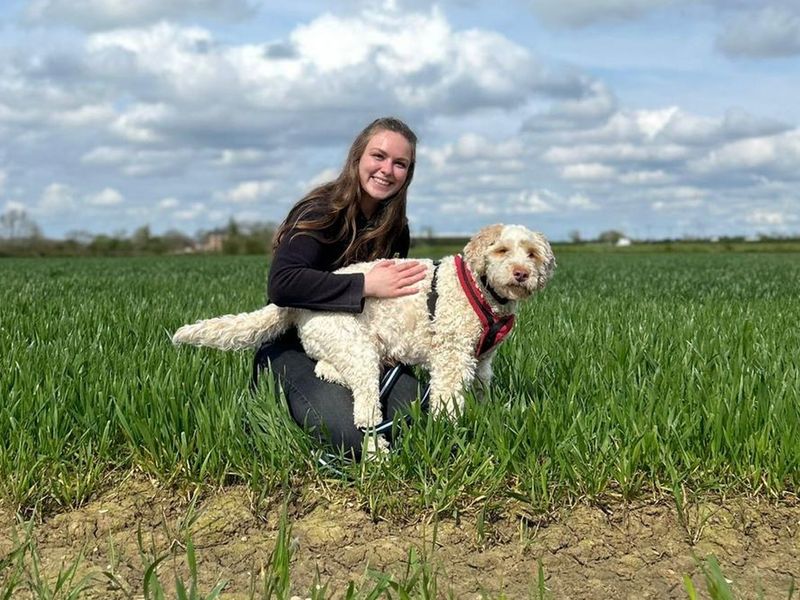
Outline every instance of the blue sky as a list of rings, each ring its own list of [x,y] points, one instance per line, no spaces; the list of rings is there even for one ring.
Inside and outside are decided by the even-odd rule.
[[[53,238],[78,232],[127,233],[147,223],[155,233],[174,228],[190,233],[223,225],[229,219],[278,222],[309,187],[335,175],[355,134],[375,117],[393,114],[406,120],[419,135],[418,165],[408,201],[412,232],[469,233],[492,222],[521,223],[561,240],[577,230],[586,239],[613,227],[637,238],[800,233],[800,4],[793,0],[447,0],[434,4],[418,0],[271,2],[259,0],[13,0],[0,7],[0,212],[22,208]]]

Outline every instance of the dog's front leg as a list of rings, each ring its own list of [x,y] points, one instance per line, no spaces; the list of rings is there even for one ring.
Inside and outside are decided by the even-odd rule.
[[[483,400],[489,388],[493,375],[492,362],[495,352],[495,348],[480,357],[478,361],[476,371],[476,378],[472,387],[474,395],[480,400]]]
[[[474,356],[470,346],[459,340],[450,343],[442,348],[438,348],[431,359],[430,380],[430,392],[431,410],[434,415],[444,414],[453,419],[463,411],[464,401],[464,389],[475,379],[477,364],[477,360]]]

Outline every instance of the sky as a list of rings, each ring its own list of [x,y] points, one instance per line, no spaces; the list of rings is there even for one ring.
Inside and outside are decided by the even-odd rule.
[[[225,225],[231,217],[241,222],[279,222],[308,189],[337,175],[354,136],[375,118],[390,115],[404,119],[418,135],[416,174],[408,195],[408,215],[412,234],[469,234],[490,223],[520,223],[561,241],[577,234],[586,240],[612,228],[635,238],[800,235],[800,3],[796,0],[470,0],[306,0],[3,0],[0,10],[0,211],[25,210],[49,238],[71,237],[77,232],[127,234],[146,224],[156,234],[175,228],[190,234]]]

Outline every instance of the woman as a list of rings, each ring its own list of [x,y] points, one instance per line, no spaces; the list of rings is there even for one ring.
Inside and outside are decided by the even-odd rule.
[[[425,267],[415,261],[399,263],[383,260],[365,274],[334,274],[334,270],[352,263],[394,257],[407,257],[410,239],[406,215],[407,190],[412,180],[415,166],[416,136],[406,124],[396,118],[382,118],[374,121],[357,136],[350,148],[344,167],[337,178],[312,190],[293,207],[275,235],[268,284],[268,299],[279,306],[360,313],[367,297],[391,298],[417,293],[416,284],[424,278]],[[350,391],[342,386],[318,379],[314,372],[315,362],[305,354],[296,333],[292,332],[276,341],[262,346],[255,356],[253,371],[254,386],[261,371],[269,367],[284,391],[292,417],[298,423],[359,460],[364,433],[353,425],[353,400]],[[383,408],[387,419],[405,411],[419,393],[417,380],[407,370],[397,380]]]

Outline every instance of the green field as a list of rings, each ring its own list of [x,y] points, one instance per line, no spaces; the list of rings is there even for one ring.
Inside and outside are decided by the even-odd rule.
[[[168,335],[182,324],[218,314],[251,310],[262,305],[267,264],[260,257],[190,257],[103,259],[11,259],[0,261],[0,499],[21,514],[51,514],[84,504],[134,470],[180,491],[245,483],[257,498],[320,484],[348,490],[375,518],[408,519],[420,515],[478,514],[488,519],[512,504],[533,515],[583,499],[599,502],[653,498],[676,503],[709,495],[754,495],[772,498],[797,493],[800,476],[800,260],[792,254],[646,254],[564,253],[551,286],[524,307],[516,331],[495,361],[496,380],[488,403],[471,402],[458,424],[419,417],[387,460],[351,466],[340,479],[318,468],[315,457],[323,450],[298,431],[271,389],[248,393],[251,355],[172,346]]]

